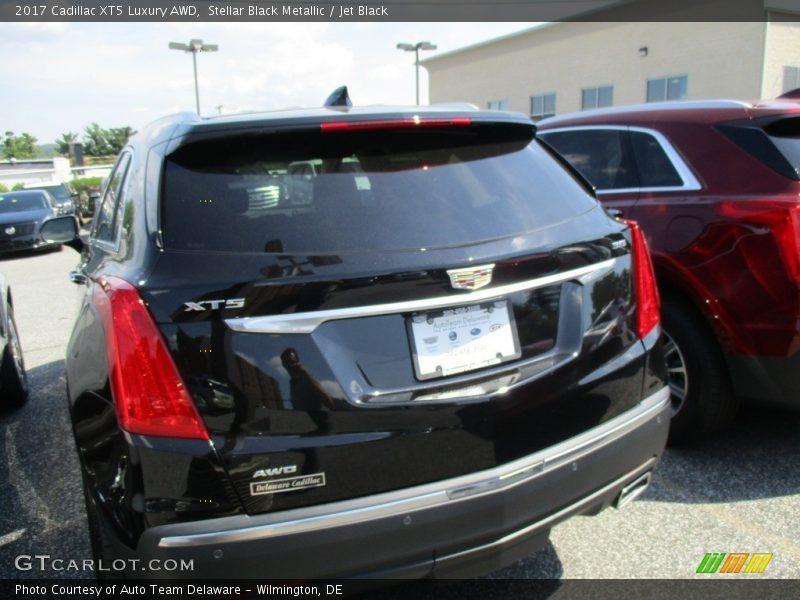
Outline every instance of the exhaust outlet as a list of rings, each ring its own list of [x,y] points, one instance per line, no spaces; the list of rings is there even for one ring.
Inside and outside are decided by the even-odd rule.
[[[645,492],[652,479],[652,471],[648,471],[624,486],[620,492],[614,504],[615,508],[620,509],[627,504]]]

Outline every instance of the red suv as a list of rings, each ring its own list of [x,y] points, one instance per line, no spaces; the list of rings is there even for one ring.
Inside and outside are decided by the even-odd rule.
[[[662,314],[673,403],[672,442],[688,442],[725,426],[734,417],[741,397],[800,409],[800,101],[788,98],[750,103],[735,101],[684,101],[599,109],[539,121],[539,135],[595,186],[600,201],[613,212],[639,222],[648,236],[662,296]]]

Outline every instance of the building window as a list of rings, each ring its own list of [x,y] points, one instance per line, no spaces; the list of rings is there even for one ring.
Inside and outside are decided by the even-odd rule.
[[[548,94],[543,94],[531,96],[531,116],[534,121],[536,121],[555,115],[556,111],[556,93],[546,93]]]
[[[782,93],[786,93],[795,89],[800,88],[800,67],[796,66],[784,66],[783,85]]]
[[[508,110],[509,106],[509,102],[508,99],[502,99],[500,100],[490,100],[488,103],[488,110]]]
[[[587,88],[582,89],[582,110],[612,106],[613,102],[613,87],[612,85]]]
[[[688,81],[688,76],[684,75],[647,80],[647,102],[658,102],[668,100],[677,100],[686,98]]]

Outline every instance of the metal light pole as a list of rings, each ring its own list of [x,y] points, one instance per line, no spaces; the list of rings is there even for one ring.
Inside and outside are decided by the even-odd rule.
[[[415,44],[403,43],[398,43],[396,47],[401,50],[415,52],[416,87],[416,105],[419,105],[419,65],[420,67],[419,58],[419,50],[433,50],[437,49],[437,46],[427,41],[422,41]]]
[[[200,113],[199,89],[197,71],[197,62],[196,58],[198,52],[214,52],[218,51],[218,45],[214,44],[204,44],[201,39],[192,39],[188,44],[169,42],[170,49],[192,53],[196,104],[196,109],[198,116]]]

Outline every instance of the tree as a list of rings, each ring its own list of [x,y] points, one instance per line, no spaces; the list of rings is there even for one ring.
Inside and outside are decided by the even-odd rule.
[[[38,154],[35,146],[37,139],[27,133],[16,135],[11,131],[5,131],[5,137],[2,141],[3,154],[6,159],[14,158],[17,159],[26,159],[33,158]]]
[[[114,154],[118,154],[124,147],[130,137],[136,133],[131,127],[127,126],[124,127],[112,128],[107,131],[107,140]]]
[[[93,122],[84,129],[84,153],[90,156],[104,156],[112,154],[110,147],[106,138],[106,132],[97,123]]]
[[[68,132],[66,133],[62,133],[60,138],[56,139],[55,142],[57,146],[57,153],[65,156],[69,154],[69,145],[78,142],[79,138],[77,133]]]
[[[125,145],[129,137],[136,133],[130,126],[106,129],[101,127],[96,123],[92,123],[84,129],[84,151],[86,155],[93,156],[107,156],[119,153]]]

